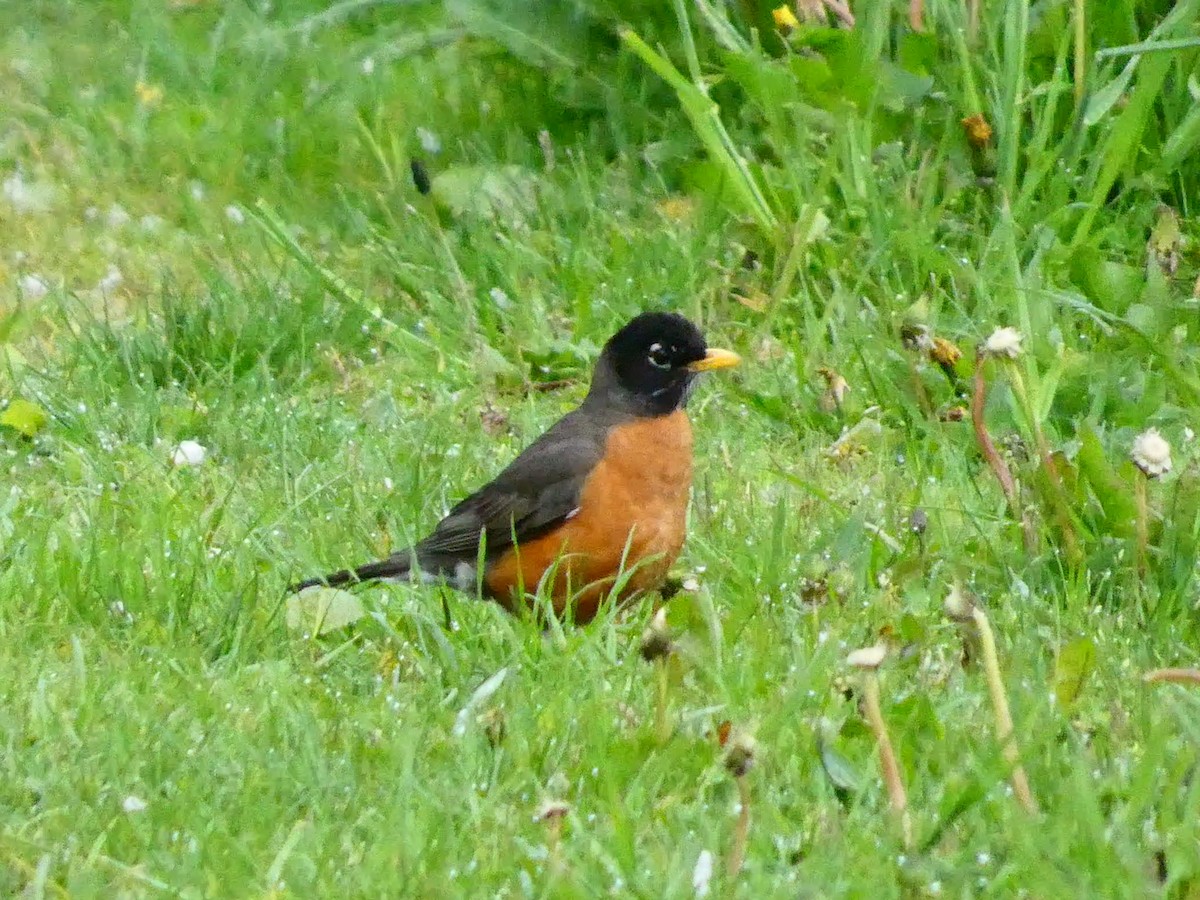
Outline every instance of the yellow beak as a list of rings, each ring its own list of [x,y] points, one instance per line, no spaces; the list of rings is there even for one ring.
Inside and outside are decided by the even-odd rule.
[[[741,358],[737,354],[727,350],[716,348],[708,348],[705,357],[686,366],[689,371],[696,372],[701,372],[729,368],[736,366],[741,362]]]

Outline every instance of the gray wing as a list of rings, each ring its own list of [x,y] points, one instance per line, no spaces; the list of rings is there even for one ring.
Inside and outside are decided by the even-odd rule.
[[[512,545],[514,537],[520,543],[544,533],[571,516],[577,509],[584,482],[603,455],[608,429],[580,417],[577,410],[565,417],[524,451],[490,483],[458,504],[415,549],[422,565],[435,569],[448,569],[457,561],[475,561],[481,534],[485,535],[487,556],[493,557]]]

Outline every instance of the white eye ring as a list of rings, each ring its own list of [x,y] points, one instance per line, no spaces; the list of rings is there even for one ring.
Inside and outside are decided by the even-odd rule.
[[[661,369],[671,369],[669,358],[665,354],[663,344],[656,342],[649,347],[649,354],[647,358],[650,364],[655,367]]]

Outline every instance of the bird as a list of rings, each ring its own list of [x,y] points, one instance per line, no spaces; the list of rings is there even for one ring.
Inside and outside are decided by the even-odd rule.
[[[555,615],[561,618],[569,607],[577,625],[591,621],[609,596],[621,604],[659,589],[684,546],[693,466],[693,434],[685,407],[701,373],[738,366],[741,357],[731,351],[708,347],[699,327],[675,312],[653,311],[634,316],[607,341],[598,357],[585,399],[525,449],[489,483],[454,506],[422,541],[385,559],[300,582],[292,590],[381,580],[439,583],[493,600],[515,613],[543,581]]]

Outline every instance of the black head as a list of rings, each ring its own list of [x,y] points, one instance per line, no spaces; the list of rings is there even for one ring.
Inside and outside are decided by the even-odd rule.
[[[697,327],[680,314],[655,312],[641,314],[629,322],[607,342],[599,360],[589,396],[631,407],[639,415],[663,415],[684,406],[693,380],[701,372],[735,365],[740,361],[736,355],[728,351],[708,348],[703,336]]]

